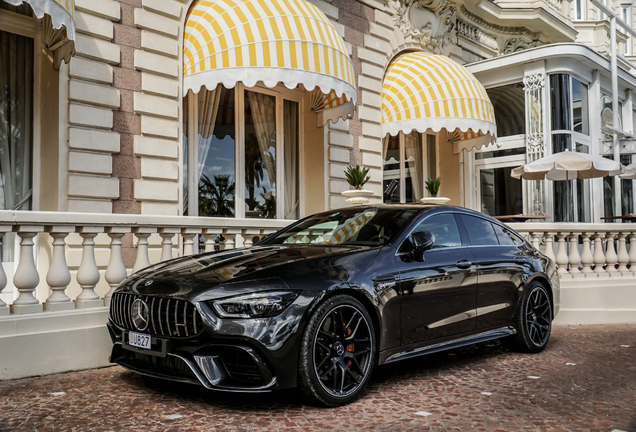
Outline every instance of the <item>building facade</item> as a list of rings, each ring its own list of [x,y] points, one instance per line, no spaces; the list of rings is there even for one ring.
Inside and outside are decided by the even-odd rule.
[[[564,182],[527,182],[510,178],[510,169],[546,154],[567,149],[611,156],[614,151],[607,127],[612,125],[608,19],[588,0],[301,0],[243,2],[229,0],[1,0],[0,15],[0,210],[4,210],[2,258],[6,283],[0,283],[0,325],[20,348],[19,315],[95,308],[94,324],[106,319],[104,302],[122,274],[172,255],[237,244],[250,245],[256,237],[316,211],[345,206],[346,167],[357,164],[369,167],[371,202],[416,202],[427,196],[426,179],[441,179],[440,194],[459,204],[493,215],[528,214],[551,216],[553,222],[599,223],[601,217],[634,212],[635,189],[632,180],[604,179]],[[622,123],[620,161],[632,162],[636,81],[630,60],[636,59],[635,39],[619,31],[619,94]],[[633,22],[634,2],[605,1],[629,26]],[[26,266],[42,275],[28,281]]]

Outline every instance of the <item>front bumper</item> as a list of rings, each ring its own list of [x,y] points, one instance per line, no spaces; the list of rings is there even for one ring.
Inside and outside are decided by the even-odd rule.
[[[135,372],[159,378],[202,385],[210,389],[240,392],[260,392],[296,387],[298,354],[304,325],[304,314],[313,297],[301,294],[292,305],[279,316],[263,319],[220,319],[206,302],[197,302],[196,307],[202,319],[203,329],[197,334],[186,337],[152,336],[151,349],[141,349],[127,345],[128,331],[138,331],[109,318],[108,328],[113,344],[110,361]]]

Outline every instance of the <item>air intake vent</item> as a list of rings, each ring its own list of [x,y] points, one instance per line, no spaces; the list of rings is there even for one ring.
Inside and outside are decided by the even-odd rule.
[[[142,300],[148,307],[149,317],[148,327],[142,332],[157,336],[172,337],[190,337],[200,334],[203,328],[201,316],[192,303],[186,301],[152,296],[145,296],[136,294],[114,293],[111,300],[110,309],[110,318],[117,326],[134,331],[138,331],[133,322],[132,311],[133,302],[138,299]]]

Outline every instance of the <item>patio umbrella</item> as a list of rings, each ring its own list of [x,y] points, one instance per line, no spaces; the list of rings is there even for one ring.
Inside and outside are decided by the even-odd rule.
[[[624,170],[624,173],[618,176],[622,179],[636,179],[636,163],[632,163],[632,164],[626,166]]]
[[[622,164],[613,160],[590,154],[573,152],[566,151],[553,154],[516,168],[512,170],[511,176],[515,178],[522,178],[528,180],[543,180],[545,179],[558,181],[563,180],[584,179],[617,175],[624,172],[624,168]]]

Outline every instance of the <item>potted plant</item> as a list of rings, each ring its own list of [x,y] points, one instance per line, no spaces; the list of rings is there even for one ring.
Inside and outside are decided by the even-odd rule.
[[[346,202],[353,205],[360,205],[368,203],[369,201],[368,197],[373,195],[373,191],[362,189],[362,188],[369,180],[371,176],[368,176],[369,168],[361,167],[357,165],[353,167],[349,165],[345,171],[345,176],[349,185],[355,189],[342,192],[343,196],[347,197]]]
[[[439,190],[441,183],[440,177],[439,177],[435,179],[428,178],[425,182],[425,186],[430,196],[430,197],[421,198],[421,202],[427,204],[443,204],[451,200],[445,197],[438,197]]]

